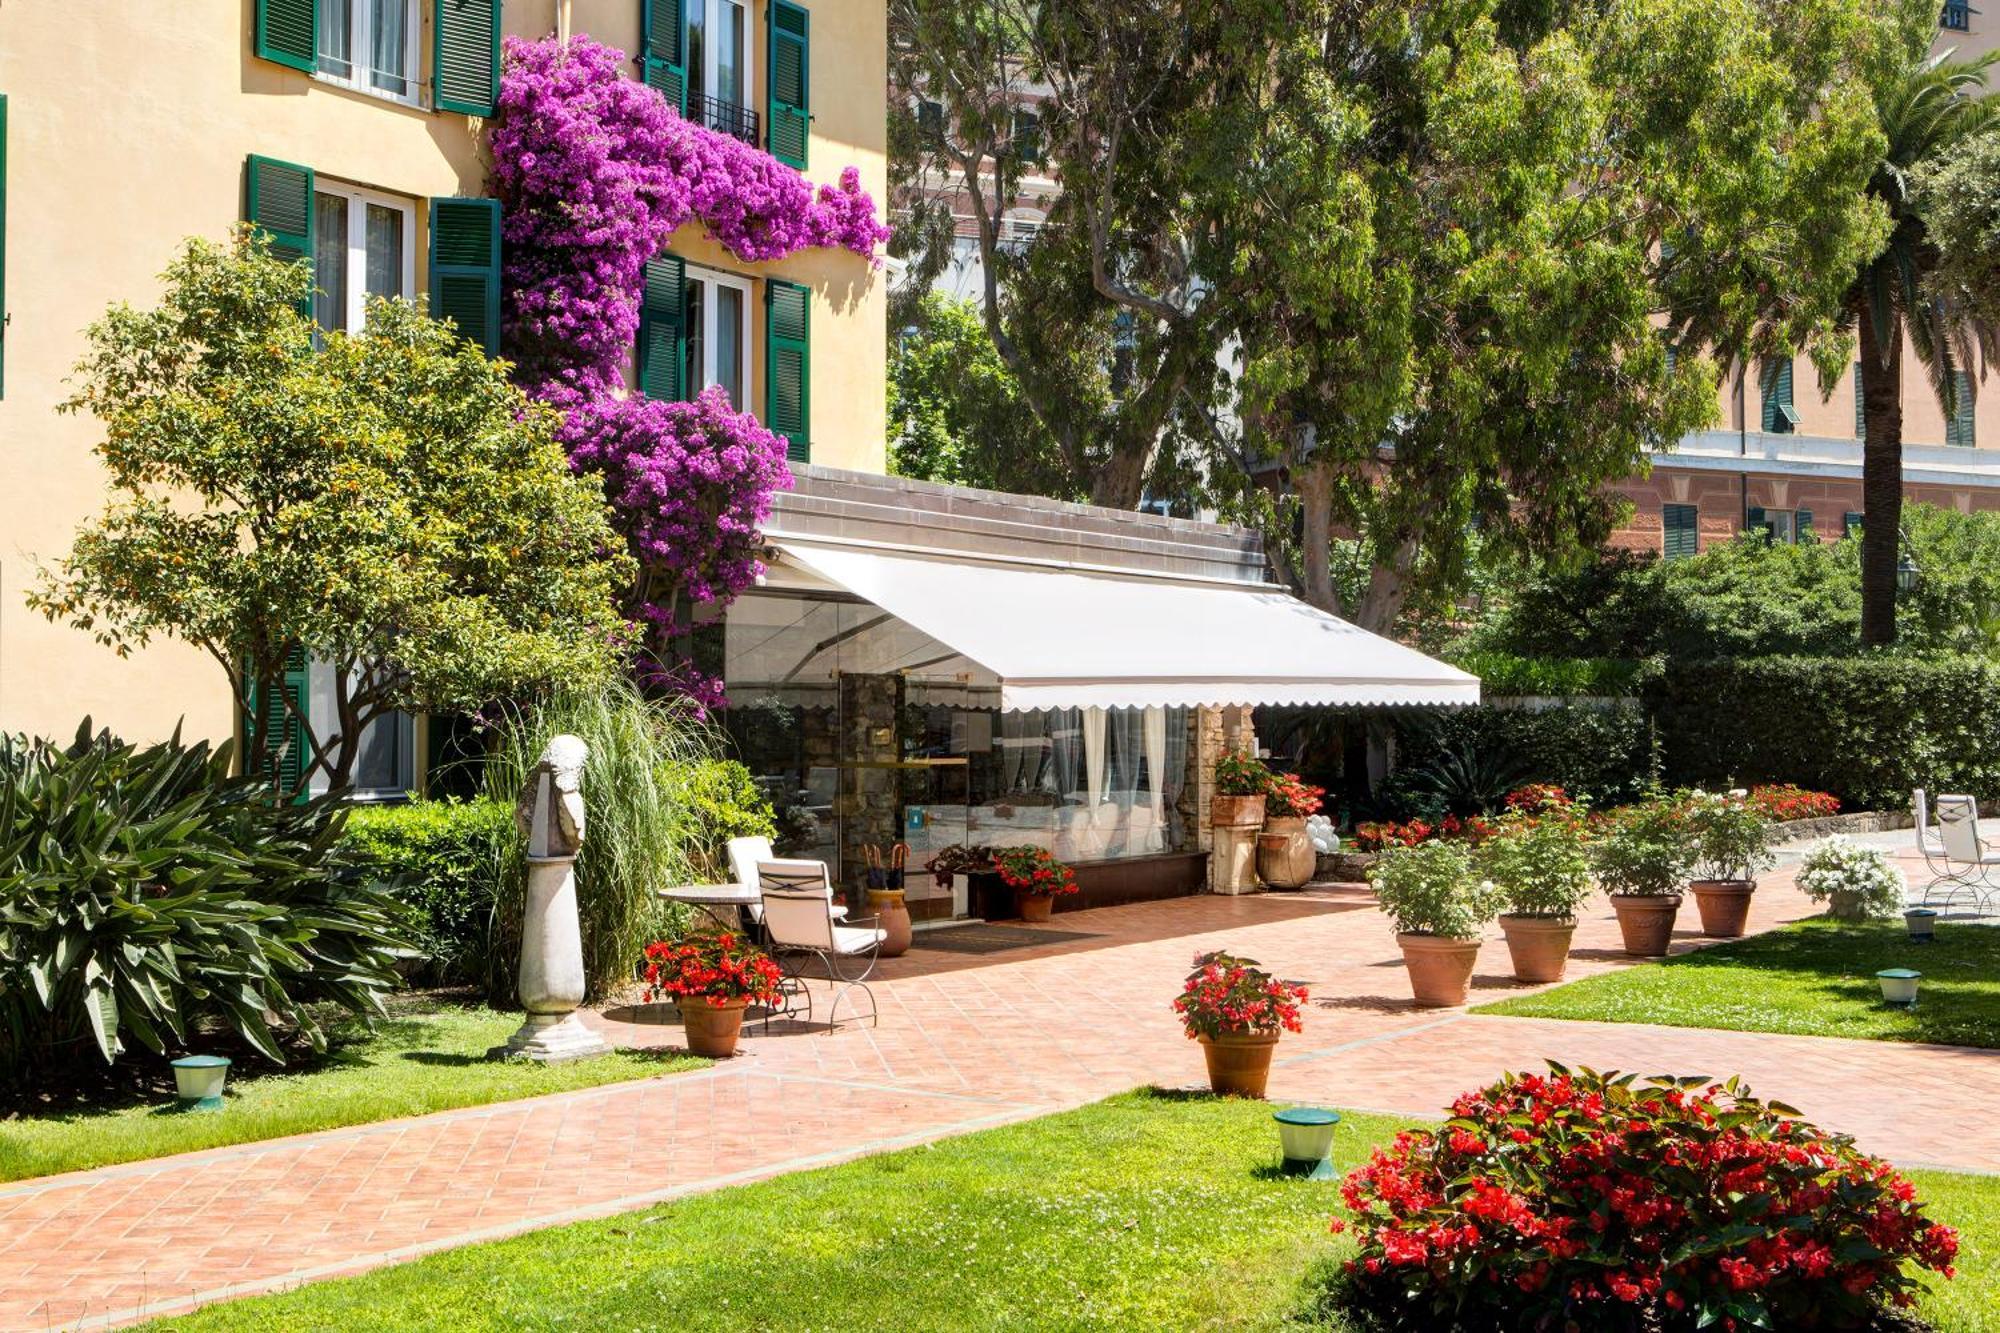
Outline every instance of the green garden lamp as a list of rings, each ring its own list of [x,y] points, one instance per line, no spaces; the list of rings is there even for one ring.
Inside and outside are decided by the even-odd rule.
[[[1885,1002],[1891,1005],[1906,1008],[1914,1008],[1917,1000],[1918,984],[1922,974],[1915,970],[1904,968],[1892,968],[1880,971],[1876,974]]]
[[[1335,1126],[1341,1121],[1338,1113],[1328,1109],[1308,1107],[1293,1107],[1273,1113],[1278,1125],[1284,1173],[1316,1180],[1331,1180],[1337,1175],[1330,1159]]]
[[[226,1057],[211,1055],[192,1055],[171,1061],[175,1073],[177,1094],[184,1108],[207,1111],[224,1109],[222,1092],[231,1061]]]
[[[1906,910],[1904,914],[1909,937],[1913,942],[1932,943],[1935,938],[1935,927],[1938,914],[1934,909],[1920,907]]]

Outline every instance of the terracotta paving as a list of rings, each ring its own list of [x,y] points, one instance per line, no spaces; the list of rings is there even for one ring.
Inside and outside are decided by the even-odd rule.
[[[1050,928],[1085,938],[976,956],[924,948],[883,964],[874,988],[880,1023],[830,1032],[751,1028],[740,1058],[696,1073],[0,1186],[0,1330],[98,1327],[388,1263],[429,1252],[1047,1113],[1142,1084],[1199,1082],[1202,1062],[1165,1007],[1195,951],[1226,946],[1313,987],[1306,1033],[1284,1038],[1273,1075],[1272,1097],[1415,1115],[1434,1114],[1456,1093],[1508,1068],[1537,1067],[1542,1059],[1645,1072],[1746,1074],[1757,1089],[1901,1162],[2000,1172],[2000,1141],[1985,1130],[2000,1086],[2000,1052],[1626,1025],[1524,1020],[1412,1008],[1391,932],[1362,889],[1329,887],[1294,895],[1196,899],[1059,915]],[[1571,976],[1625,966],[1610,911],[1601,902],[1580,926]],[[615,1011],[597,1021],[620,1044],[677,1045],[681,1030],[644,1009]],[[1754,903],[1755,930],[1813,912],[1782,872],[1767,877]],[[1515,992],[1497,935],[1482,956],[1474,1003]]]

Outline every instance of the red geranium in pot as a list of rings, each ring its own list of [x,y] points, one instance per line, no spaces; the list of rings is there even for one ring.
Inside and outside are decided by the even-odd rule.
[[[649,1002],[668,994],[676,999],[686,1027],[689,1050],[699,1055],[726,1057],[736,1052],[744,1011],[751,1002],[776,1003],[784,975],[774,961],[739,934],[727,930],[691,933],[677,941],[657,941],[645,947],[644,978]]]
[[[1004,883],[1015,890],[1021,919],[1031,923],[1047,922],[1051,916],[1055,896],[1077,893],[1079,889],[1073,869],[1042,848],[1026,845],[996,850],[993,858],[995,866]]]
[[[1309,997],[1304,987],[1275,978],[1251,960],[1219,952],[1199,954],[1179,996],[1172,1002],[1189,1038],[1201,1042],[1213,1092],[1222,1095],[1263,1097],[1273,1053],[1282,1031],[1301,1032],[1300,1005]]]

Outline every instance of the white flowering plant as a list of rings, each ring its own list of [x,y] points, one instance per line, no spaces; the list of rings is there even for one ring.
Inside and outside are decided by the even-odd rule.
[[[1907,879],[1888,852],[1836,834],[1806,848],[1796,880],[1798,887],[1815,900],[1829,903],[1831,915],[1845,919],[1894,916],[1903,906]]]

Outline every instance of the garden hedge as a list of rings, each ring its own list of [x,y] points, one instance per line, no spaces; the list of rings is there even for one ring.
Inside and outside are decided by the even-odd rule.
[[[351,812],[342,841],[345,852],[363,871],[384,881],[395,896],[415,910],[414,943],[425,961],[416,979],[438,985],[477,983],[484,977],[491,925],[505,840],[515,837],[511,807],[499,800],[417,801],[405,805],[362,807]]]
[[[1665,779],[1673,784],[1738,785],[1787,781],[1838,795],[1849,808],[1898,809],[1908,804],[1912,787],[1989,796],[2000,790],[2000,666],[1982,657],[1907,657],[1885,654],[1851,658],[1765,658],[1672,664],[1645,691],[1645,701],[1661,743]]]

